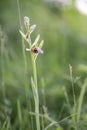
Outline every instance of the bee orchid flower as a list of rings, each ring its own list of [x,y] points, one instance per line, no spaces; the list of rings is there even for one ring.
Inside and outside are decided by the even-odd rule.
[[[42,49],[38,47],[35,47],[31,49],[27,48],[26,47],[26,51],[30,51],[36,54],[43,54],[44,53]]]

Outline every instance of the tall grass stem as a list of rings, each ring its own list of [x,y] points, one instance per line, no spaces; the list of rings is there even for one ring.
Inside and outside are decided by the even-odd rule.
[[[79,99],[78,103],[77,116],[77,122],[79,122],[81,114],[81,110],[83,101],[84,96],[87,85],[87,83],[85,82],[81,89]]]
[[[5,56],[4,58],[5,54],[5,49],[6,51],[5,46],[5,38],[3,33],[1,29],[1,26],[0,29],[0,34],[1,48],[1,69],[2,79],[1,84],[2,82],[2,90],[3,98],[5,99],[6,96],[5,91],[5,79],[4,72],[5,74],[4,70],[5,72],[4,67],[4,62]]]
[[[70,73],[70,78],[72,87],[73,97],[74,103],[73,110],[73,114],[76,113],[76,100],[75,95],[74,84],[72,72],[73,70],[72,71],[72,67],[73,66],[69,65]],[[74,123],[76,119],[74,115],[73,118]]]

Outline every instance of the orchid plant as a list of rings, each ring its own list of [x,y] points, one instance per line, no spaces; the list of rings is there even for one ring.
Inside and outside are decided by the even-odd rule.
[[[25,32],[24,32],[21,30],[19,30],[20,33],[24,40],[29,44],[29,48],[26,48],[26,51],[29,51],[31,56],[31,58],[33,69],[33,78],[31,78],[32,87],[34,99],[35,105],[35,110],[36,124],[37,130],[40,130],[40,126],[39,111],[39,97],[38,93],[37,78],[36,63],[36,61],[38,54],[43,54],[43,52],[42,47],[44,42],[43,40],[40,42],[39,43],[40,35],[37,35],[37,36],[32,44],[31,35],[34,30],[35,30],[36,26],[37,25],[30,25],[30,20],[26,15],[24,18]]]
[[[26,15],[24,18],[24,23],[26,31],[25,33],[20,30],[19,31],[22,36],[29,45],[29,48],[26,48],[26,51],[30,51],[33,52],[34,60],[36,60],[37,56],[39,53],[43,54],[43,50],[41,49],[43,45],[44,41],[42,40],[39,44],[40,35],[36,35],[38,36],[36,37],[34,42],[32,44],[31,41],[31,35],[34,30],[35,30],[36,26],[37,25],[31,25],[30,27],[30,21],[28,17]]]

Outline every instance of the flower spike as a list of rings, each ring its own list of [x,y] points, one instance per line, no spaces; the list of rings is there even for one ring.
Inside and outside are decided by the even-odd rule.
[[[30,21],[29,17],[25,16],[24,18],[24,22],[25,28],[25,30],[26,28],[25,33],[20,30],[19,31],[22,36],[29,45],[29,48],[26,48],[26,52],[27,51],[31,52],[34,57],[34,59],[35,61],[38,55],[38,54],[42,54],[45,52],[40,48],[42,48],[44,41],[42,40],[39,44],[40,35],[39,33],[32,44],[31,41],[31,33],[35,30],[36,26],[35,24],[30,26]]]

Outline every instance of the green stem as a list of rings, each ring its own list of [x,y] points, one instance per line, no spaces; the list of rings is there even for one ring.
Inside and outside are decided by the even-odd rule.
[[[40,126],[39,113],[39,98],[40,97],[36,96],[34,99],[35,103],[35,107],[36,119],[36,124],[37,130],[40,130]],[[33,71],[34,83],[37,90],[37,94],[38,95],[38,91],[37,80],[37,76],[36,63],[33,55],[31,51],[31,56],[33,68]]]
[[[36,63],[32,54],[32,58],[33,68],[33,73],[34,79],[34,83],[37,89],[38,89],[37,82],[37,72],[36,67]]]

